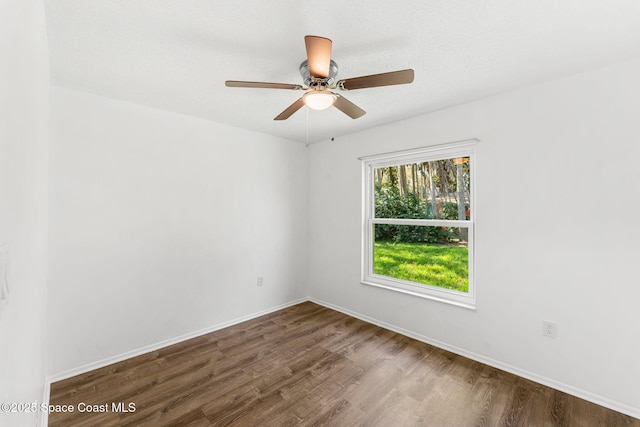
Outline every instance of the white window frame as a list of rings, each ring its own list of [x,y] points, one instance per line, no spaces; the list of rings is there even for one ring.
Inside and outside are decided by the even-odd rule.
[[[475,243],[475,165],[476,161],[475,150],[478,139],[471,139],[409,150],[361,157],[363,172],[363,201],[361,279],[362,284],[379,287],[475,310],[476,296],[476,286],[474,278]],[[373,274],[373,247],[375,238],[374,229],[375,224],[415,225],[428,226],[463,227],[468,229],[468,257],[469,261],[467,293],[380,275]],[[470,189],[470,220],[412,219],[375,218],[375,199],[374,170],[379,168],[448,159],[458,157],[469,157]]]

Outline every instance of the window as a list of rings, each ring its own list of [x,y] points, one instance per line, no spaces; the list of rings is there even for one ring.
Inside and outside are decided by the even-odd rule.
[[[474,152],[477,139],[361,158],[363,162],[364,200],[363,215],[362,283],[403,292],[470,308],[475,308],[475,289],[473,281],[474,237]]]

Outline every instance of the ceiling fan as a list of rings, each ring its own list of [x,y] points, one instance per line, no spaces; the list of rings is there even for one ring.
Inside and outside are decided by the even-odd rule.
[[[225,85],[229,87],[263,88],[278,89],[303,90],[307,92],[273,119],[276,120],[285,120],[305,105],[315,110],[323,110],[333,106],[353,119],[363,116],[366,112],[339,94],[328,89],[335,89],[346,91],[367,88],[411,83],[414,79],[414,70],[408,69],[335,81],[339,66],[331,59],[332,41],[326,38],[317,36],[305,36],[307,59],[298,67],[305,86],[293,84],[226,80]]]

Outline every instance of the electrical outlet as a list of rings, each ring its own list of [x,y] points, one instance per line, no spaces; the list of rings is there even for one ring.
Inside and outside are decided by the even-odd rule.
[[[262,276],[258,276],[257,279],[257,286],[260,287],[264,285],[264,281]]]
[[[544,336],[551,338],[556,338],[557,332],[557,324],[554,322],[547,321],[543,321],[543,327],[542,331]]]

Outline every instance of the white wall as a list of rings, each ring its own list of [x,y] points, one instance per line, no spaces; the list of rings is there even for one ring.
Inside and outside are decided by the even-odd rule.
[[[302,144],[175,114],[56,87],[52,88],[50,191],[50,276],[49,299],[50,375],[56,374],[293,301],[307,295],[308,150]],[[264,287],[256,287],[256,276],[264,276]]]
[[[46,185],[47,163],[48,66],[43,4],[39,1],[19,1],[1,0],[0,5],[0,245],[7,245],[9,256],[8,266],[11,292],[7,301],[0,303],[0,402],[34,402],[43,400],[45,381],[45,367],[46,269],[47,203]],[[0,410],[0,426],[34,426],[34,419],[40,414],[26,413],[5,413]]]
[[[314,298],[472,356],[640,417],[640,341],[638,337],[640,290],[638,272],[640,225],[640,169],[637,162],[640,155],[640,61],[633,61],[433,113],[312,146],[310,161],[310,294]],[[360,284],[361,164],[356,157],[470,138],[481,138],[477,151],[477,198],[476,259],[477,311],[473,311]],[[558,322],[557,340],[542,337],[542,319]]]

